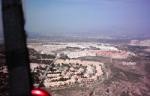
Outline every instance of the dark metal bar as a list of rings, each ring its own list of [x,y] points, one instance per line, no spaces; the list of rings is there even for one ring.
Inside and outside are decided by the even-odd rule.
[[[2,11],[4,34],[5,41],[6,57],[6,62],[8,66],[9,77],[10,95],[11,96],[31,96],[30,91],[31,93],[32,85],[30,71],[29,60],[28,55],[28,51],[26,45],[26,36],[24,28],[24,18],[23,13],[21,0],[2,0]]]
[[[44,73],[40,79],[39,85],[36,87],[41,87],[41,86],[43,82],[47,77],[47,74],[49,70],[53,68],[54,64],[59,57],[57,54],[56,57],[47,67],[46,65],[46,71],[45,69]]]

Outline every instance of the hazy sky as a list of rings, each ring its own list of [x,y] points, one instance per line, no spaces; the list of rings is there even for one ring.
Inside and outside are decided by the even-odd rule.
[[[146,34],[150,33],[150,0],[23,0],[24,2],[25,15],[26,19],[26,24],[25,28],[28,33],[34,32],[41,33],[46,35],[53,34],[59,35],[66,34],[73,34],[80,33],[87,34],[85,33],[100,34],[98,33],[107,34]]]
[[[42,32],[45,34],[49,34],[54,33],[60,35],[58,34],[78,33],[80,32],[87,33],[89,32],[95,34],[101,33],[114,34],[146,34],[150,32],[150,0],[24,0],[26,12],[26,30],[29,32]]]

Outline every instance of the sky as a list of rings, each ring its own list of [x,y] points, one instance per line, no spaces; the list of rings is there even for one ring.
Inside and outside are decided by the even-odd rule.
[[[30,32],[35,32],[47,35],[51,35],[56,34],[56,35],[79,34],[86,34],[95,35],[99,34],[126,35],[147,35],[150,31],[150,0],[24,0],[24,5],[26,21],[26,25],[25,27],[27,32],[32,33]]]
[[[39,34],[48,36],[55,35],[78,35],[91,35],[95,36],[102,35],[128,35],[126,36],[137,35],[142,36],[149,35],[150,31],[150,0],[23,0],[23,5],[26,24],[25,22],[25,29],[28,33],[30,35],[35,34]],[[0,31],[2,31],[2,28],[0,28]]]

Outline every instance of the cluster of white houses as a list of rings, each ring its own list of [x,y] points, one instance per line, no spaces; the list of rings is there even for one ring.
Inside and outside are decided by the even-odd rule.
[[[104,65],[103,63],[91,61],[87,61],[73,60],[68,60],[58,59],[55,64],[57,66],[53,69],[58,69],[52,72],[50,72],[47,74],[47,78],[44,81],[44,86],[47,87],[58,87],[66,85],[72,85],[76,83],[81,83],[94,81],[99,79],[103,74],[103,69],[102,69]],[[34,63],[34,66],[31,68],[36,68]],[[32,64],[30,65],[32,66]]]
[[[71,85],[77,83],[89,82],[95,80],[96,80],[101,76],[103,75],[102,66],[103,68],[103,63],[95,62],[91,61],[87,61],[73,60],[64,60],[60,59],[56,61],[56,64],[59,64],[61,68],[63,65],[64,64],[68,64],[68,67],[64,68],[65,69],[61,71],[61,72],[57,70],[56,72],[52,74],[48,74],[48,78],[44,81],[44,85],[47,87],[58,87],[66,85]],[[78,66],[79,66],[79,68],[75,68]]]

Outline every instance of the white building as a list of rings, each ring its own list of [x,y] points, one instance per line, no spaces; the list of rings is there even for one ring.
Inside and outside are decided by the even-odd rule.
[[[96,56],[96,54],[86,50],[82,51],[72,52],[64,52],[65,56],[66,55],[70,58],[75,58],[87,56]]]

